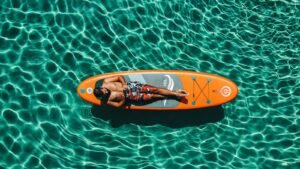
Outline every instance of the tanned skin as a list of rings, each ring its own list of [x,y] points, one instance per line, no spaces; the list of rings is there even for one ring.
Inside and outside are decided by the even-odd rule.
[[[105,79],[103,82],[101,90],[104,94],[108,94],[109,92],[108,90],[110,90],[110,95],[109,96],[106,104],[116,107],[121,107],[125,105],[125,103],[126,99],[124,95],[123,90],[128,88],[128,87],[123,76],[113,76],[115,77],[110,77]],[[168,97],[183,97],[188,96],[186,92],[181,90],[179,91],[171,91],[167,89],[151,86],[156,89],[150,95],[151,99],[154,100],[164,99]]]

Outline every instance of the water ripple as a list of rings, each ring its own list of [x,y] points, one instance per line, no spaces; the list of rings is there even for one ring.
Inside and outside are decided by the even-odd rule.
[[[161,1],[157,0],[145,1],[101,1],[97,0],[81,1],[60,0],[51,2],[47,1],[34,1],[6,0],[0,4],[0,68],[0,137],[0,153],[2,157],[0,161],[0,168],[227,168],[299,168],[299,110],[300,91],[299,18],[300,5],[298,1],[252,1],[234,2],[226,0],[210,1]],[[157,120],[155,124],[149,125],[146,119],[140,124],[133,123],[141,120],[129,115],[130,122],[123,124],[121,118],[110,118],[117,113],[109,112],[93,112],[92,106],[79,98],[76,93],[76,88],[80,81],[97,74],[138,69],[174,69],[198,71],[217,74],[232,79],[239,87],[239,95],[235,101],[222,106],[225,117],[214,123],[198,125],[191,124],[183,127],[169,127]],[[121,119],[121,126],[117,122],[109,119]],[[104,118],[98,118],[97,114],[102,114]],[[168,123],[177,117],[171,117]]]

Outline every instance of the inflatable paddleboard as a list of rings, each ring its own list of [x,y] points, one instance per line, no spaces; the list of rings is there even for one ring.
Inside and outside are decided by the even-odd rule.
[[[184,98],[186,100],[183,102],[172,99],[168,99],[156,101],[149,104],[143,105],[134,105],[126,106],[125,108],[144,110],[177,110],[202,108],[221,105],[231,101],[236,97],[238,93],[238,89],[235,83],[230,80],[220,76],[209,74],[197,72],[189,71],[167,70],[145,70],[141,71],[133,71],[112,73],[97,75],[89,78],[80,83],[77,89],[77,91],[80,97],[88,102],[98,105],[101,105],[101,100],[95,97],[93,93],[94,88],[102,85],[104,79],[109,77],[118,76],[123,76],[126,82],[135,81],[145,84],[149,84],[153,86],[164,88],[171,90],[175,90],[182,89],[186,91],[189,95]]]

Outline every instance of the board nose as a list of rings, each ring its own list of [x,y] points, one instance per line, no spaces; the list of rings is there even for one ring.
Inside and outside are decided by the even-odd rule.
[[[84,83],[81,83],[77,88],[77,92],[80,97],[86,100],[92,96],[93,96],[93,94],[94,88]]]
[[[230,95],[229,99],[232,100],[236,98],[238,94],[238,86],[232,81],[231,80],[230,89],[231,87]],[[226,93],[226,90],[225,91]]]

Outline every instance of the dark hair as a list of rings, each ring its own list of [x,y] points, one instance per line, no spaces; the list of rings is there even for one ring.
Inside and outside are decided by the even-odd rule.
[[[101,90],[101,89],[102,88],[98,87],[94,89],[94,95],[98,98],[103,96],[104,94]]]
[[[95,91],[93,92],[96,97],[101,100],[107,100],[110,94],[110,90],[106,88],[107,89],[109,93],[107,94],[104,93],[100,90],[104,88],[102,87],[97,87],[93,90]]]

